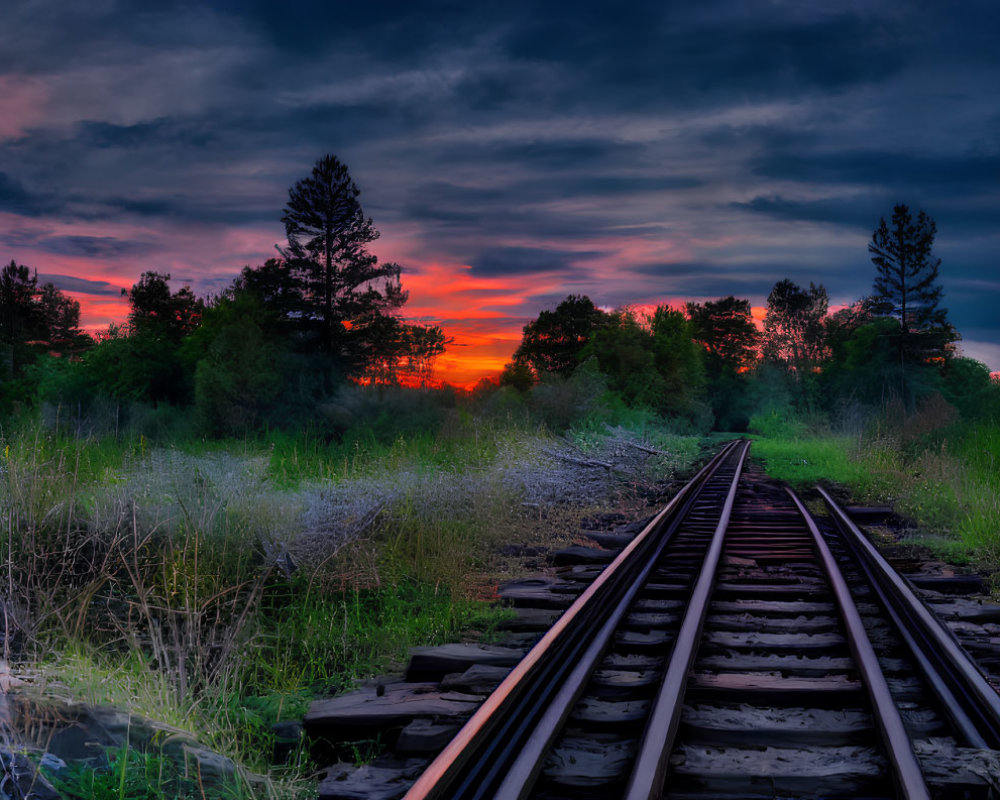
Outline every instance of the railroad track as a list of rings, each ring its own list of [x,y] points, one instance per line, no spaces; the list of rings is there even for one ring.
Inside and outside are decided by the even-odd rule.
[[[406,800],[485,798],[559,800],[736,797],[992,797],[1000,779],[1000,699],[964,653],[825,494],[837,530],[822,531],[797,497],[745,472],[748,442],[728,444],[600,574],[490,696],[410,788]]]

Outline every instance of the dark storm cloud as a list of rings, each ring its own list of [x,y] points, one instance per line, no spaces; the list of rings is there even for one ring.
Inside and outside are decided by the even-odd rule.
[[[406,217],[456,227],[474,224],[506,228],[515,225],[541,236],[578,237],[583,233],[602,229],[612,223],[607,218],[581,219],[579,212],[567,214],[545,209],[545,205],[566,198],[609,198],[693,189],[704,184],[701,180],[694,178],[662,176],[573,175],[557,178],[529,178],[501,186],[467,186],[443,182],[422,184],[409,193],[406,210]],[[556,217],[564,217],[561,223]]]
[[[323,0],[278,4],[269,0],[214,0],[210,4],[214,9],[241,21],[288,56],[305,60],[327,53],[331,39],[354,49],[362,45],[374,55],[406,61],[428,53],[443,40],[456,40],[474,33],[481,23],[475,12],[470,13],[469,4],[444,2],[418,3],[388,0],[375,6],[359,3],[330,2]]]
[[[39,282],[46,283],[51,282],[58,288],[64,291],[91,295],[120,297],[122,289],[104,281],[91,280],[77,277],[57,274],[45,274],[39,273]]]
[[[536,169],[545,171],[587,168],[592,169],[608,163],[618,163],[630,161],[644,150],[643,146],[636,143],[621,142],[604,139],[574,139],[566,140],[524,142],[493,148],[491,155],[498,160],[520,164],[529,169]]]
[[[151,121],[129,125],[110,124],[106,122],[84,121],[77,125],[76,145],[85,148],[114,148],[135,149],[153,147],[188,148],[200,148],[220,141],[217,133],[204,126],[195,129],[166,118],[159,118]]]
[[[614,228],[614,221],[601,213],[559,208],[559,201],[567,198],[593,196],[566,190],[566,184],[556,180],[538,181],[533,179],[513,186],[472,187],[440,182],[422,185],[404,200],[404,218],[420,221],[428,249],[465,263],[470,254],[482,251],[484,241],[496,242],[495,251],[504,250],[506,241],[528,238],[550,245],[575,245]],[[589,178],[571,178],[567,185],[589,184]],[[535,249],[520,248],[526,252],[542,254],[551,250],[547,246]],[[489,258],[480,266],[484,270],[492,269],[496,262]],[[531,266],[525,262],[521,272]]]
[[[36,217],[53,213],[59,207],[50,193],[37,193],[30,191],[18,180],[0,171],[0,210],[27,217]]]
[[[132,241],[126,241],[107,236],[71,236],[47,236],[38,243],[39,248],[47,252],[60,255],[81,256],[92,258],[116,258],[153,252],[155,245],[148,243]]]
[[[1000,155],[991,154],[955,155],[948,153],[932,155],[913,155],[890,150],[870,150],[866,149],[845,153],[825,153],[813,156],[784,153],[772,153],[753,162],[753,173],[767,177],[816,184],[846,184],[869,183],[900,189],[919,187],[928,193],[978,193],[995,191],[1000,180]]]
[[[591,251],[579,252],[563,251],[551,249],[516,247],[502,247],[486,250],[470,260],[473,274],[482,277],[490,277],[528,274],[546,272],[559,272],[569,275],[575,272],[579,262],[591,260],[605,254]]]
[[[754,304],[762,304],[773,287],[779,280],[788,279],[806,288],[812,283],[825,286],[831,297],[844,297],[851,301],[868,293],[869,285],[858,283],[855,265],[846,265],[841,269],[827,271],[819,281],[815,267],[792,261],[773,260],[734,264],[707,261],[647,264],[630,270],[638,275],[650,277],[661,283],[665,292],[687,294],[693,296],[725,296],[733,294],[751,299]]]
[[[921,196],[936,204],[932,216],[937,221],[939,233],[949,235],[1000,224],[1000,209],[989,205],[969,204],[964,198],[950,199],[947,193],[928,192],[923,186],[910,188],[900,187],[897,192],[890,189],[853,196],[799,201],[786,198],[779,195],[754,197],[750,202],[732,203],[730,207],[766,215],[778,220],[828,223],[872,232],[881,218],[890,219],[894,206],[900,203],[907,204],[914,213],[922,206]]]
[[[795,201],[777,195],[768,197],[758,196],[747,202],[732,203],[730,207],[767,215],[780,220],[793,221],[821,222],[873,230],[879,217],[891,212],[892,198],[867,194],[860,197],[832,198],[819,200]]]
[[[660,3],[637,4],[612,8],[593,4],[569,16],[556,5],[512,31],[508,44],[512,56],[573,64],[583,75],[581,86],[605,88],[631,100],[657,89],[665,92],[661,100],[678,98],[699,104],[717,94],[765,93],[809,87],[838,91],[852,84],[884,78],[898,70],[905,61],[898,42],[882,26],[856,13],[833,14],[824,19],[795,19],[779,4],[757,9],[757,15],[727,24],[733,4],[712,3],[721,13],[696,19],[685,18],[688,12]]]

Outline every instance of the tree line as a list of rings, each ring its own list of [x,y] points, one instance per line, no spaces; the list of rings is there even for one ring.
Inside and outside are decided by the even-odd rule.
[[[4,410],[10,411],[42,401],[74,409],[79,416],[97,404],[113,402],[117,412],[125,403],[193,409],[202,431],[215,435],[249,432],[265,425],[292,425],[311,418],[345,381],[393,383],[425,379],[448,341],[440,327],[408,323],[399,314],[407,299],[398,263],[380,262],[368,247],[380,235],[359,204],[359,191],[343,163],[330,154],[317,162],[310,175],[291,186],[282,216],[287,242],[277,256],[256,267],[247,266],[218,297],[198,298],[188,286],[173,291],[169,274],[146,270],[130,290],[122,290],[129,303],[128,319],[93,338],[80,331],[80,305],[50,283],[39,287],[37,273],[13,261],[0,272],[0,377]]]
[[[922,210],[915,217],[906,205],[896,205],[890,222],[880,219],[868,248],[875,270],[871,294],[830,314],[827,290],[821,285],[800,286],[787,278],[776,283],[768,296],[762,326],[754,322],[750,301],[730,296],[673,309],[662,305],[646,315],[631,309],[600,310],[589,297],[572,295],[525,326],[522,339],[500,382],[525,392],[548,379],[566,379],[583,369],[595,370],[629,406],[643,406],[687,421],[697,429],[745,430],[752,416],[761,412],[783,418],[897,404],[910,412],[926,397],[936,392],[967,413],[1000,412],[996,388],[985,365],[956,355],[957,334],[941,304],[940,261],[932,254],[936,225]]]
[[[343,387],[358,383],[420,383],[449,342],[441,328],[410,323],[400,316],[407,299],[398,263],[380,262],[368,248],[379,234],[360,206],[359,190],[338,158],[326,155],[291,189],[281,217],[287,240],[276,257],[242,271],[218,297],[200,298],[188,286],[172,290],[169,274],[147,270],[128,291],[129,317],[93,338],[80,331],[80,305],[25,266],[13,261],[0,271],[0,385],[4,412],[35,405],[54,407],[78,418],[114,415],[115,427],[134,409],[178,409],[206,435],[244,434],[265,427],[316,427],[336,418],[336,398]],[[696,429],[745,430],[756,413],[780,418],[897,402],[910,410],[935,391],[964,409],[994,407],[997,393],[983,364],[956,356],[957,335],[941,304],[940,261],[932,254],[936,225],[926,214],[898,204],[890,220],[881,219],[867,248],[875,269],[871,294],[831,314],[826,288],[780,280],[770,292],[761,326],[754,321],[749,301],[732,296],[641,314],[632,309],[604,310],[586,296],[571,296],[530,322],[499,383],[525,393],[548,390],[554,382],[594,377],[616,402],[670,416]]]

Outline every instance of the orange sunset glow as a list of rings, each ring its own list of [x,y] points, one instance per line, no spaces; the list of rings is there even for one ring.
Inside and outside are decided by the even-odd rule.
[[[533,316],[510,314],[511,310],[532,306],[532,297],[558,295],[561,290],[558,276],[533,280],[529,287],[516,278],[477,278],[469,265],[430,264],[424,267],[408,269],[404,275],[404,288],[409,291],[409,300],[404,308],[404,317],[440,326],[451,341],[445,353],[435,361],[433,379],[461,388],[470,388],[483,378],[498,376],[520,342],[524,325],[546,307],[540,304]],[[123,280],[117,276],[90,272],[89,262],[64,260],[57,263],[58,270],[76,270],[87,280],[118,288],[119,295],[109,294],[111,287],[101,294],[67,291],[80,302],[83,328],[97,337],[112,324],[120,324],[126,319],[129,309],[127,298],[119,293],[131,286],[134,280]],[[629,305],[639,315],[650,314],[659,304],[682,309],[688,298],[673,296]],[[753,318],[761,324],[766,309],[762,306],[752,306]],[[173,279],[175,289],[184,284]],[[701,301],[707,298],[690,298]]]

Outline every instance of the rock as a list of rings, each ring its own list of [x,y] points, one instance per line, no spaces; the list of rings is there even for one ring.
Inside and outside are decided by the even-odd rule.
[[[231,782],[237,772],[237,766],[232,760],[215,752],[193,744],[182,743],[181,748],[189,777],[207,785],[217,786],[225,782]]]
[[[63,797],[40,772],[26,755],[5,750],[0,750],[0,792],[4,798],[11,797],[23,798],[23,800],[59,800]],[[12,788],[15,794],[9,793]]]

